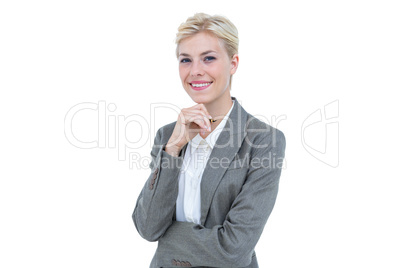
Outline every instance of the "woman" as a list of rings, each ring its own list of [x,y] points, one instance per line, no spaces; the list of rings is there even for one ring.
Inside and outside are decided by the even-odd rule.
[[[158,130],[151,153],[152,159],[150,166],[152,171],[139,196],[132,217],[139,234],[148,241],[158,241],[158,247],[149,267],[170,267],[174,266],[197,267],[259,267],[254,249],[275,203],[285,148],[285,139],[282,132],[262,122],[246,112],[236,99],[230,95],[232,76],[239,65],[237,28],[223,16],[212,16],[202,13],[197,13],[178,28],[176,53],[179,61],[179,72],[183,87],[197,105],[182,109],[177,121],[162,127]]]

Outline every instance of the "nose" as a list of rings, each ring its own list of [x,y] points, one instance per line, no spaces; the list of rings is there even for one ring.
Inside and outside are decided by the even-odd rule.
[[[194,61],[191,67],[191,68],[190,72],[191,76],[202,76],[203,74],[202,66],[201,65],[198,61]]]

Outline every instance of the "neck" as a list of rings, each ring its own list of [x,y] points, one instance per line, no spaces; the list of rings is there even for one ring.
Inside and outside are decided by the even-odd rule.
[[[212,130],[217,126],[229,111],[231,109],[233,102],[230,95],[230,91],[229,94],[224,94],[219,98],[210,103],[205,104],[205,106],[212,118],[217,120],[217,121],[211,124],[212,128]]]

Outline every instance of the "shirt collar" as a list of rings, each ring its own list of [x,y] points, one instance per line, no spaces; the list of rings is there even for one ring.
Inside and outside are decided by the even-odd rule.
[[[203,141],[206,142],[211,149],[213,149],[216,142],[219,137],[220,134],[223,130],[225,126],[231,112],[234,106],[234,102],[232,99],[232,105],[230,109],[216,128],[204,139],[198,134],[189,142],[191,148],[190,152],[192,156],[193,154],[198,147],[199,146],[203,147],[207,145],[205,144],[199,144]]]

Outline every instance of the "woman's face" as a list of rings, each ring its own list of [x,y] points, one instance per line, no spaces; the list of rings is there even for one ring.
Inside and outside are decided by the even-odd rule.
[[[238,54],[234,55],[232,59],[229,59],[227,52],[218,38],[206,32],[202,32],[184,39],[179,44],[179,72],[183,87],[192,99],[197,103],[210,103],[222,97],[224,94],[230,97],[230,91],[229,86],[230,76],[235,73],[238,65]]]

